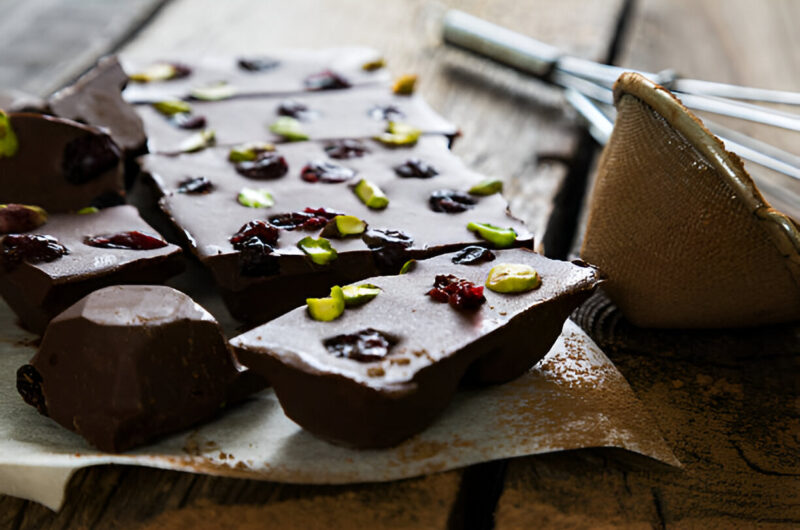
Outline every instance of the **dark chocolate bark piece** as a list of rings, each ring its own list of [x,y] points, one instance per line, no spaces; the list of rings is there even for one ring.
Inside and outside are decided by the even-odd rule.
[[[503,383],[519,376],[541,359],[552,346],[570,312],[589,296],[601,279],[594,267],[549,259],[525,249],[495,251],[496,261],[467,265],[454,264],[450,254],[419,262],[413,271],[402,275],[375,277],[364,281],[382,289],[379,295],[362,306],[346,309],[340,318],[329,322],[314,320],[303,306],[231,340],[238,360],[270,381],[287,415],[310,432],[335,443],[361,448],[376,448],[394,445],[427,427],[446,406],[462,381],[481,384]],[[483,286],[492,267],[508,263],[528,265],[538,271],[542,284],[536,289],[507,295],[484,289],[485,302],[476,309],[460,310],[427,296],[438,276],[450,275]]]
[[[112,138],[124,151],[127,157],[141,154],[146,148],[146,139],[142,121],[132,106],[123,100],[121,93],[129,79],[115,56],[110,56],[100,60],[97,65],[74,84],[59,91],[49,98],[49,103],[52,113],[57,116],[108,129]]]
[[[218,324],[209,313],[181,292],[165,286],[111,286],[88,295],[52,321],[36,356],[18,371],[18,389],[26,401],[64,427],[78,433],[92,445],[104,451],[124,451],[213,417],[226,405],[241,399],[264,386],[263,380],[251,372],[241,369],[233,359]]]
[[[148,250],[109,248],[86,245],[86,238],[92,236],[107,236],[124,232],[139,232],[161,239],[157,232],[141,219],[133,206],[116,206],[88,214],[53,214],[46,223],[28,233],[51,236],[69,252],[55,260],[32,263],[25,259],[12,263],[0,255],[0,294],[19,317],[24,326],[34,332],[42,334],[51,319],[89,293],[105,286],[122,284],[160,283],[183,270],[183,259],[179,247],[169,244]],[[5,246],[0,239],[0,249]]]
[[[16,203],[36,205],[43,208],[49,213],[76,211],[90,205],[94,199],[104,195],[124,195],[123,172],[120,149],[107,134],[98,129],[69,120],[32,113],[9,113],[10,123],[18,141],[18,149],[13,155],[0,157],[0,203]]]

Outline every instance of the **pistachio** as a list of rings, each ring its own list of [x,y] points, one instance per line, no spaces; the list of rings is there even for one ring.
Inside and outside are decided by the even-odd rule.
[[[17,204],[0,204],[0,234],[11,233],[20,233],[29,231],[39,227],[46,223],[47,219],[47,214],[44,209],[37,206]]]
[[[503,181],[496,179],[487,179],[473,186],[468,190],[470,194],[482,196],[486,196],[501,192],[503,188]]]
[[[404,95],[409,95],[413,94],[418,77],[417,75],[411,74],[405,74],[396,79],[396,80],[392,87],[393,94]]]
[[[402,122],[390,121],[387,126],[386,132],[374,137],[374,139],[386,145],[395,146],[405,146],[414,145],[422,134],[421,130]]]
[[[361,68],[365,71],[374,71],[385,67],[386,63],[384,58],[378,57],[363,64]]]
[[[132,74],[128,77],[132,81],[140,83],[146,83],[160,81],[164,81],[189,76],[192,70],[185,66],[162,62],[153,64],[141,71]]]
[[[387,207],[389,203],[389,199],[378,186],[362,178],[354,187],[354,192],[358,197],[368,208],[375,209],[382,209]]]
[[[416,268],[417,264],[417,260],[413,259],[410,259],[403,264],[398,274],[405,274],[411,272]]]
[[[338,258],[338,252],[333,248],[328,240],[324,238],[315,239],[309,236],[302,239],[296,244],[316,265],[326,265]]]
[[[241,205],[251,208],[267,208],[274,205],[274,199],[271,193],[265,189],[242,188],[237,199]]]
[[[276,121],[271,124],[269,128],[271,132],[281,136],[290,141],[299,141],[308,140],[309,136],[303,131],[301,123],[295,118],[287,116],[280,116]]]
[[[516,240],[517,233],[511,228],[503,228],[492,225],[488,223],[480,223],[470,222],[467,226],[468,230],[475,232],[481,237],[494,244],[498,248],[507,248],[512,246]]]
[[[326,224],[321,233],[322,237],[331,237],[340,238],[355,235],[359,235],[365,232],[367,225],[365,222],[357,217],[348,215],[337,215]]]
[[[217,101],[231,98],[235,95],[237,91],[235,86],[229,84],[225,81],[219,81],[203,86],[195,87],[190,90],[190,94],[192,98],[205,101]]]
[[[5,157],[11,157],[15,155],[18,149],[18,139],[11,125],[9,116],[4,111],[0,110],[0,158]]]
[[[98,208],[93,206],[90,206],[79,209],[76,213],[82,215],[93,214],[99,212]]]
[[[342,288],[338,286],[331,287],[330,297],[322,298],[310,298],[306,299],[307,309],[309,314],[314,320],[323,321],[332,321],[339,317],[344,313],[345,307],[345,298]]]
[[[528,291],[538,288],[541,284],[541,279],[537,271],[528,265],[511,263],[504,263],[496,266],[491,269],[486,280],[485,285],[488,289],[500,293],[516,293]]]
[[[190,153],[202,150],[214,144],[215,142],[215,130],[206,129],[197,133],[193,134],[187,138],[179,145],[178,150],[180,152]]]
[[[342,288],[346,307],[355,307],[365,304],[375,298],[381,292],[381,288],[372,284],[362,284],[358,285],[348,285]]]
[[[192,109],[190,104],[181,100],[166,100],[153,103],[152,105],[155,110],[166,116],[173,116],[177,114],[187,113],[191,113]]]
[[[228,159],[231,162],[255,161],[262,153],[271,152],[275,150],[275,148],[273,144],[262,142],[251,142],[238,145],[230,149]]]

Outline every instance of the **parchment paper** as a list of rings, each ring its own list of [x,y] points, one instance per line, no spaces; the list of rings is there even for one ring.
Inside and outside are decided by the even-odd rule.
[[[637,452],[673,465],[680,465],[661,436],[654,422],[612,363],[579,327],[568,320],[558,341],[546,357],[526,375],[510,383],[485,389],[460,392],[445,412],[430,428],[395,448],[383,450],[353,450],[334,446],[310,436],[284,415],[272,390],[266,390],[210,423],[131,452],[117,455],[97,452],[76,435],[43,416],[22,401],[15,388],[15,371],[35,354],[35,337],[21,330],[7,306],[0,301],[0,492],[37,501],[57,511],[62,504],[70,476],[81,467],[103,464],[125,464],[292,483],[325,484],[388,481],[457,468],[491,460],[578,448],[612,446]]]

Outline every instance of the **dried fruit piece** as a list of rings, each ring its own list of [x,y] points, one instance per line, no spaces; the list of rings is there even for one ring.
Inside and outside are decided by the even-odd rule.
[[[469,194],[455,190],[436,190],[429,196],[429,204],[432,210],[436,212],[457,213],[465,211],[472,208],[476,202]]]
[[[405,146],[414,145],[422,134],[421,130],[403,122],[390,121],[387,126],[386,132],[374,137],[374,139],[386,145],[395,146]]]
[[[356,175],[356,171],[350,168],[328,161],[318,161],[310,161],[301,171],[301,177],[304,181],[313,183],[317,182],[330,183],[340,183],[351,179]]]
[[[238,61],[238,66],[242,69],[251,72],[262,72],[271,70],[280,65],[280,61],[269,57],[251,57],[249,58],[240,58]]]
[[[306,140],[310,137],[302,130],[302,126],[299,121],[295,118],[287,116],[281,116],[269,127],[270,131],[285,138],[287,141],[301,141]]]
[[[274,198],[268,190],[264,189],[243,188],[238,195],[237,200],[241,205],[252,208],[267,208],[274,205]]]
[[[45,210],[40,207],[32,205],[12,204],[0,204],[0,234],[27,232],[45,224],[47,220],[47,214]]]
[[[294,212],[275,215],[269,218],[269,223],[277,228],[288,230],[303,229],[310,230],[319,229],[327,225],[329,221],[342,214],[336,211],[330,210],[323,208],[313,208],[307,207],[301,212]]]
[[[398,176],[404,178],[420,178],[424,179],[431,178],[439,174],[438,172],[433,166],[418,158],[411,158],[402,164],[394,167],[393,169]]]
[[[266,152],[259,155],[255,160],[249,161],[244,161],[235,163],[235,168],[238,173],[249,178],[259,180],[268,180],[280,178],[288,172],[288,165],[284,157],[276,152]]]
[[[410,259],[403,264],[398,274],[406,274],[413,271],[416,268],[417,264],[417,260],[413,259]]]
[[[372,118],[378,120],[396,121],[405,118],[405,113],[400,110],[397,106],[389,104],[387,105],[375,105],[368,110],[368,115]]]
[[[240,228],[238,232],[231,237],[230,241],[234,249],[241,250],[241,247],[248,239],[255,238],[269,245],[274,245],[278,242],[279,234],[278,229],[265,221],[260,219],[256,219],[249,222]]]
[[[324,70],[324,71],[313,74],[307,77],[304,81],[305,88],[312,91],[342,89],[348,88],[351,86],[348,80],[342,76],[330,70]]]
[[[320,238],[314,239],[309,236],[302,239],[296,244],[316,265],[326,265],[338,258],[338,252],[333,248],[328,240],[324,238]]]
[[[326,237],[342,238],[348,236],[359,235],[365,232],[367,226],[366,222],[354,216],[346,215],[337,215],[326,224],[321,233],[321,236]]]
[[[277,108],[277,115],[291,117],[301,121],[308,121],[314,114],[314,112],[310,110],[308,106],[296,100],[289,99],[281,101]]]
[[[338,286],[331,287],[330,296],[326,298],[310,298],[306,299],[307,309],[309,314],[314,320],[323,321],[332,321],[339,317],[344,313],[345,307],[345,300],[342,288]]]
[[[39,413],[46,416],[48,415],[46,404],[46,399],[44,396],[41,386],[43,379],[41,375],[33,365],[27,364],[20,367],[17,372],[17,389],[25,402],[30,405],[36,408]]]
[[[228,157],[229,161],[234,162],[253,161],[260,157],[264,153],[275,151],[275,148],[273,144],[262,142],[250,142],[248,143],[238,145],[230,149]]]
[[[363,305],[372,300],[381,292],[381,288],[372,284],[362,284],[358,285],[348,285],[342,288],[346,307],[355,307]]]
[[[475,232],[481,237],[492,243],[498,248],[506,248],[510,247],[515,243],[517,234],[512,228],[503,228],[492,225],[488,223],[480,223],[470,222],[467,226],[468,230]]]
[[[377,266],[384,272],[395,273],[407,259],[406,249],[413,244],[413,239],[407,234],[401,231],[386,229],[369,229],[363,234],[362,239],[367,246],[373,251],[373,257]]]
[[[374,71],[385,67],[386,63],[384,58],[378,57],[363,64],[361,68],[365,71]]]
[[[516,293],[528,291],[538,288],[541,284],[541,279],[537,271],[531,267],[523,264],[503,263],[492,268],[489,273],[485,283],[486,287],[493,291],[500,293]]]
[[[139,72],[129,75],[129,80],[140,83],[146,83],[160,81],[164,81],[188,77],[192,72],[191,68],[181,64],[175,63],[159,62],[151,65]]]
[[[368,148],[360,141],[351,139],[345,139],[341,140],[337,140],[327,144],[324,149],[328,156],[335,159],[344,159],[359,158],[370,152]]]
[[[193,112],[190,104],[181,100],[167,100],[153,103],[152,105],[155,110],[166,116],[172,116],[176,114],[183,113],[187,114]]]
[[[35,234],[12,234],[4,237],[0,243],[0,258],[7,267],[12,267],[24,260],[30,263],[51,262],[69,253],[68,249],[52,236]]]
[[[378,186],[370,182],[365,179],[361,179],[353,188],[355,193],[358,197],[368,208],[375,209],[382,209],[387,207],[389,203],[389,199]]]
[[[207,123],[207,121],[205,117],[201,115],[196,115],[185,113],[179,113],[172,116],[172,123],[179,128],[188,130],[201,129],[205,127]]]
[[[87,134],[71,141],[65,145],[62,157],[62,168],[65,178],[69,183],[79,185],[86,183],[99,177],[104,173],[116,167],[121,158],[121,151],[108,135]]]
[[[279,235],[278,229],[270,225],[265,221],[257,219],[249,222],[230,238],[231,245],[240,252],[239,258],[240,270],[244,276],[265,276],[279,273],[279,263],[274,254],[274,247],[277,243]]]
[[[195,87],[190,90],[191,97],[198,100],[209,101],[216,101],[228,99],[234,96],[237,92],[236,87],[224,81],[219,81],[205,86]]]
[[[195,177],[186,179],[180,182],[176,192],[187,194],[207,194],[213,191],[214,187],[213,183],[205,177]]]
[[[496,258],[495,254],[487,248],[479,246],[468,246],[457,253],[451,260],[455,264],[473,264],[492,261]]]
[[[11,157],[15,155],[18,149],[18,139],[11,125],[9,117],[4,111],[0,110],[0,158],[5,157]]]
[[[503,188],[503,181],[496,179],[486,179],[470,188],[468,193],[475,195],[486,196],[501,192]]]
[[[413,74],[405,74],[396,79],[396,80],[392,87],[393,93],[400,95],[409,95],[413,94],[417,82],[418,76]]]
[[[206,129],[192,135],[187,138],[179,145],[178,150],[180,152],[190,153],[202,150],[215,144],[215,131],[210,129]]]
[[[385,334],[372,328],[366,328],[355,333],[338,335],[323,341],[323,344],[328,352],[337,357],[350,359],[362,362],[369,362],[380,361],[388,355],[391,348],[397,341]]]
[[[138,231],[126,231],[113,234],[92,236],[88,236],[84,238],[84,244],[95,247],[114,249],[143,250],[149,250],[161,248],[167,246],[167,242],[158,237]]]
[[[459,278],[453,275],[437,275],[434,282],[434,287],[427,293],[430,297],[438,302],[447,302],[453,307],[457,309],[467,310],[476,309],[482,305],[486,300],[483,294],[483,286],[478,286],[467,280]]]

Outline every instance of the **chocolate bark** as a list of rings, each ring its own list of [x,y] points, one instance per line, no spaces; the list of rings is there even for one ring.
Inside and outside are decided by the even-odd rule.
[[[143,159],[143,170],[150,174],[162,194],[161,206],[183,233],[192,251],[212,272],[233,315],[243,321],[264,321],[301,304],[306,296],[325,295],[332,284],[351,282],[387,271],[396,272],[407,259],[422,259],[473,244],[493,246],[466,228],[469,221],[474,221],[514,228],[518,235],[515,245],[532,247],[532,236],[521,222],[507,214],[505,201],[500,194],[474,198],[475,206],[461,213],[437,212],[430,208],[429,197],[438,190],[459,190],[464,192],[484,178],[469,169],[447,149],[447,140],[441,137],[425,137],[412,147],[388,148],[374,141],[361,143],[369,151],[359,158],[332,159],[326,150],[333,142],[307,142],[278,145],[276,152],[287,161],[288,173],[274,180],[255,180],[239,174],[228,159],[228,149],[214,148],[197,154],[172,157],[149,155]],[[302,211],[307,207],[334,210],[367,221],[367,237],[329,238],[339,257],[326,266],[314,265],[296,245],[306,236],[319,237],[321,229],[280,230],[275,255],[278,268],[276,276],[256,276],[243,274],[240,253],[229,240],[243,225],[254,219],[267,219],[280,214]],[[355,171],[351,181],[342,183],[308,182],[301,178],[301,170],[311,161],[333,162]],[[378,185],[389,198],[389,206],[380,210],[368,208],[356,195],[351,186],[363,177]],[[268,189],[276,202],[271,208],[248,208],[237,202],[237,196],[244,187]],[[423,160],[438,171],[432,178],[402,178],[395,169],[411,159]],[[407,247],[380,244],[373,239],[376,230],[399,230],[410,238]],[[197,194],[178,192],[185,180],[204,176],[214,186],[210,192]]]
[[[54,319],[44,337],[40,348],[29,364],[20,368],[17,375],[18,389],[26,401],[64,427],[78,433],[92,445],[104,451],[123,451],[213,417],[224,407],[263,387],[264,383],[261,378],[237,365],[231,355],[219,326],[209,313],[183,293],[165,286],[113,286],[91,293]]]
[[[0,203],[17,203],[37,205],[51,213],[76,211],[89,205],[99,197],[124,195],[123,172],[120,149],[107,134],[98,129],[69,120],[31,113],[9,113],[10,123],[18,141],[18,150],[11,156],[0,157]]]
[[[373,277],[365,281],[382,289],[374,299],[359,307],[345,309],[343,316],[329,323],[312,319],[304,306],[231,340],[238,360],[270,381],[287,415],[311,433],[335,443],[360,448],[391,447],[425,428],[445,408],[463,379],[480,384],[502,383],[519,376],[541,359],[553,344],[570,312],[590,295],[600,280],[597,270],[590,266],[551,260],[526,249],[495,251],[496,260],[469,265],[454,264],[450,254],[419,262],[414,271],[398,276]],[[474,310],[457,310],[426,295],[439,275],[452,275],[483,286],[492,267],[505,263],[527,264],[538,271],[542,283],[537,289],[506,295],[484,289],[485,303]],[[387,355],[364,356],[365,349],[345,355],[330,346],[338,336],[366,331],[381,333],[391,345]]]
[[[180,248],[170,244],[151,250],[137,250],[93,247],[84,242],[86,237],[129,231],[138,231],[160,237],[148,224],[141,219],[133,206],[117,206],[86,214],[53,214],[46,223],[30,233],[53,236],[69,253],[49,262],[30,263],[24,260],[12,263],[6,258],[0,257],[0,293],[27,329],[42,334],[51,319],[92,291],[110,285],[132,283],[160,283],[184,269]]]

